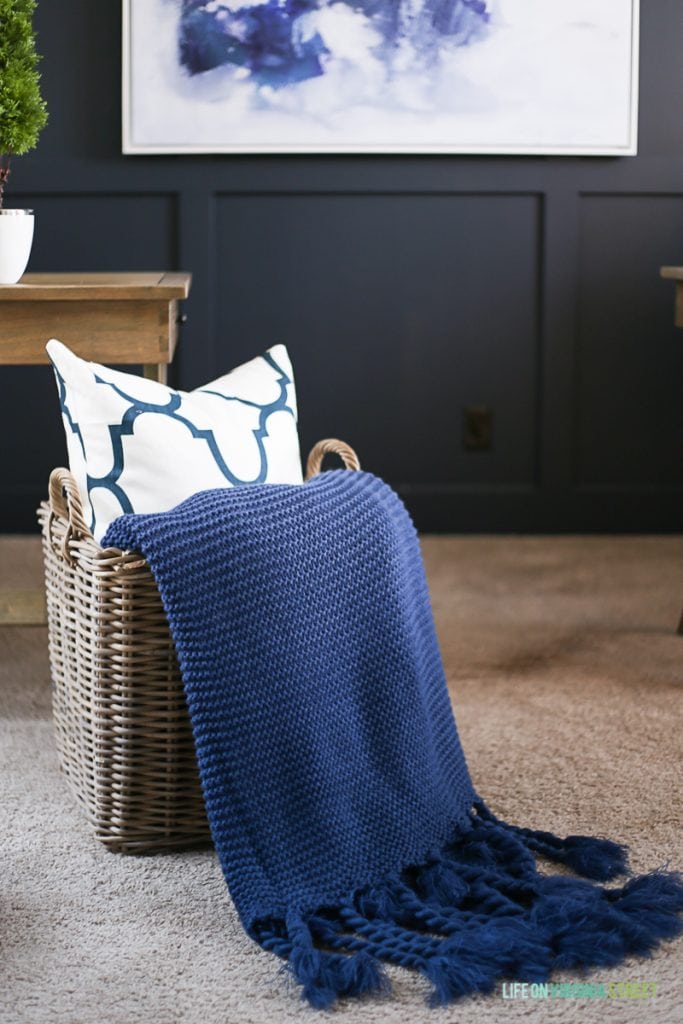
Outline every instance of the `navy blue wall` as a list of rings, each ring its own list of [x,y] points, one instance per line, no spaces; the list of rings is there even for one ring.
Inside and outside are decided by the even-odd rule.
[[[365,466],[397,484],[423,528],[445,530],[680,530],[683,524],[683,333],[673,328],[673,286],[657,277],[660,264],[683,264],[683,60],[683,5],[677,0],[649,0],[641,6],[640,154],[637,158],[315,157],[123,157],[120,152],[120,4],[116,0],[40,2],[36,20],[50,122],[35,153],[15,162],[8,205],[31,205],[38,214],[32,270],[187,269],[195,278],[172,381],[183,388],[195,387],[280,340],[288,344],[297,376],[304,450],[319,436],[341,435],[356,447]],[[1,368],[0,421],[4,452],[0,483],[3,529],[29,530],[51,468],[65,459],[54,387],[47,368]],[[465,452],[462,441],[462,407],[482,403],[493,408],[494,436],[490,452]]]

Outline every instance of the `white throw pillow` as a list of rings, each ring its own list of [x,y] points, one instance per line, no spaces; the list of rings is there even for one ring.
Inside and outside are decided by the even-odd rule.
[[[199,490],[248,483],[302,483],[302,474],[296,421],[297,413],[292,368],[285,346],[278,345],[205,386],[190,392],[177,391],[159,383],[83,360],[54,338],[46,347],[56,374],[71,470],[77,482],[95,539],[101,540],[110,522],[123,513],[165,511]]]

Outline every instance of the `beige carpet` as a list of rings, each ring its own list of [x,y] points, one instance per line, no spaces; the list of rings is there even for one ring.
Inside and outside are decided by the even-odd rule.
[[[630,843],[634,868],[683,867],[680,767],[683,639],[674,633],[683,598],[683,538],[428,538],[424,545],[437,621],[459,727],[477,787],[497,813],[517,822],[562,832],[597,832]],[[338,1021],[342,1024],[481,1024],[500,1021],[649,1022],[668,1024],[683,1020],[683,941],[666,945],[653,959],[594,974],[594,981],[656,981],[658,996],[646,1002],[619,1000],[505,1001],[500,993],[431,1012],[425,1005],[425,984],[405,972],[393,971],[394,998],[342,1005],[330,1015],[310,1011],[277,971],[277,962],[242,935],[211,850],[149,858],[127,858],[107,853],[90,837],[57,770],[49,723],[49,679],[44,628],[0,628],[0,1022],[12,1024],[239,1024]],[[18,540],[0,540],[0,586],[28,586],[40,567],[36,549]]]

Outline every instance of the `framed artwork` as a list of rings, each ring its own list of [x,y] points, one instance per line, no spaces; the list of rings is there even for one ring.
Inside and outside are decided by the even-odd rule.
[[[461,153],[595,155],[628,155],[636,153],[639,0],[414,0],[123,0],[123,149],[125,153]]]

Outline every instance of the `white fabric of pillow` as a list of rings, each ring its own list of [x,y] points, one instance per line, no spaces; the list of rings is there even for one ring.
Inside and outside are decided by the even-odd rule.
[[[176,391],[160,383],[83,360],[54,338],[45,346],[55,371],[69,455],[70,470],[76,479],[95,539],[100,541],[110,523],[124,512],[144,513],[165,511],[198,491],[247,483],[302,483],[302,473],[297,427],[297,408],[292,369],[286,348],[281,344],[193,392]]]

